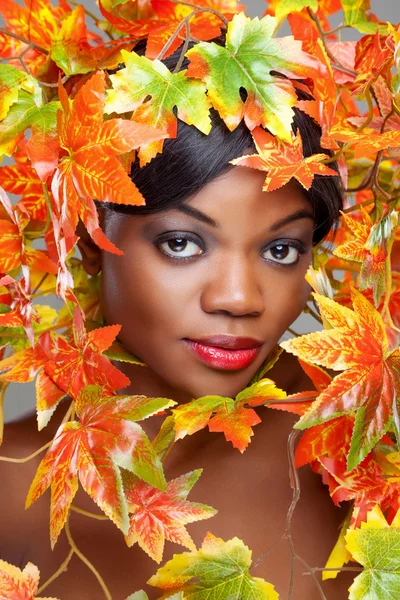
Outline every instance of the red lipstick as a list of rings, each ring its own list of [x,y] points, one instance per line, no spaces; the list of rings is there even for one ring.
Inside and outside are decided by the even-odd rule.
[[[184,339],[185,342],[201,361],[215,368],[223,370],[237,370],[242,369],[251,364],[258,354],[261,346],[263,342],[250,337],[237,337],[225,335],[217,335],[195,339]]]

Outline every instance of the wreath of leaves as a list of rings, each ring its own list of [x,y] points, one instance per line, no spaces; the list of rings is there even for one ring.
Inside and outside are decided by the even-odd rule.
[[[235,598],[277,599],[273,585],[250,575],[251,552],[238,538],[224,541],[208,533],[201,548],[197,550],[185,526],[193,521],[211,518],[216,510],[186,499],[202,470],[166,482],[161,461],[179,439],[205,428],[223,433],[236,449],[244,453],[259,419],[254,406],[295,412],[300,418],[288,441],[294,492],[283,537],[290,539],[293,560],[301,560],[324,599],[318,572],[327,580],[345,569],[360,571],[350,589],[349,599],[400,597],[400,415],[400,236],[399,232],[400,122],[400,26],[378,20],[369,10],[369,0],[270,0],[264,18],[249,19],[235,0],[124,0],[100,0],[101,19],[73,1],[25,0],[25,6],[2,0],[0,10],[6,26],[0,31],[0,156],[13,157],[10,165],[0,167],[0,440],[3,436],[3,402],[9,383],[35,381],[39,430],[47,426],[59,402],[67,396],[71,403],[55,438],[26,459],[0,458],[3,462],[25,462],[47,450],[29,490],[26,507],[51,487],[50,539],[53,546],[64,526],[71,550],[57,572],[39,588],[39,570],[30,563],[22,570],[0,560],[0,597],[34,599],[64,570],[75,553],[95,574],[106,598],[112,598],[99,572],[77,548],[67,521],[71,510],[92,516],[72,503],[79,483],[119,529],[129,546],[136,543],[159,564],[166,539],[181,544],[190,551],[175,556],[148,581],[170,599]],[[231,131],[244,119],[253,136],[257,153],[232,162],[267,172],[264,190],[275,190],[294,176],[308,190],[315,176],[335,176],[329,164],[336,160],[348,196],[338,233],[318,245],[307,278],[314,290],[306,309],[324,329],[291,339],[280,346],[297,356],[316,389],[287,397],[266,375],[280,355],[277,348],[245,389],[234,398],[207,396],[177,407],[172,399],[115,394],[131,382],[111,361],[141,362],[116,341],[120,326],[104,327],[99,310],[98,277],[87,277],[75,252],[79,218],[100,249],[121,254],[101,230],[94,201],[145,204],[145,200],[127,174],[137,152],[142,167],[162,151],[164,139],[177,135],[177,118],[209,134],[209,108],[215,108]],[[322,475],[334,503],[349,501],[349,514],[325,568],[312,568],[296,553],[291,538],[291,520],[299,495],[297,469],[307,464]],[[333,153],[302,157],[302,140],[290,131],[295,106],[317,121],[322,128],[322,147]],[[139,422],[163,410],[167,415],[157,437],[151,443]],[[161,61],[179,48],[182,54],[172,74]],[[54,293],[65,303],[58,312],[41,301]],[[358,42],[341,41],[341,31],[347,27],[359,32]],[[277,37],[276,29],[287,18],[294,37]],[[343,23],[332,30],[329,17],[341,9]],[[134,45],[146,38],[146,56],[137,56]],[[314,100],[298,101],[296,91],[300,85]],[[226,31],[224,48],[209,41]],[[137,591],[130,600],[145,600],[147,594]],[[340,371],[333,379],[322,367]],[[189,60],[188,70],[180,70],[185,55]],[[367,102],[367,112],[360,109],[359,99]],[[246,102],[241,99],[240,88],[247,90]],[[350,559],[361,567],[344,567]],[[45,250],[35,248],[40,238]],[[122,62],[126,66],[109,76]],[[291,574],[289,597],[294,593]]]

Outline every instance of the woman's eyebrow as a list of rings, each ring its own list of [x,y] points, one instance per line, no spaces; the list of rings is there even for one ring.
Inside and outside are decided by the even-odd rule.
[[[300,209],[293,213],[274,223],[269,229],[271,231],[277,231],[282,227],[297,220],[304,219],[310,219],[314,221],[314,217],[313,213],[309,210],[305,209]]]
[[[210,225],[216,228],[220,228],[220,225],[210,217],[201,211],[186,204],[182,204],[178,206],[177,205],[176,209],[197,219],[198,220]]]
[[[273,224],[269,229],[271,231],[276,231],[285,225],[289,224],[294,221],[307,218],[314,221],[314,217],[313,213],[309,210],[305,209],[299,209],[299,210],[281,219]],[[175,208],[178,210],[195,218],[216,228],[220,228],[220,225],[210,217],[201,211],[186,204],[182,204]]]

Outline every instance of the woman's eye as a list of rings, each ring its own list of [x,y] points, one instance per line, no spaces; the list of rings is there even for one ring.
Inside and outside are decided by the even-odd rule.
[[[278,244],[268,249],[263,253],[263,257],[273,261],[288,265],[298,262],[301,253],[300,249],[290,245],[286,244]]]
[[[173,258],[188,258],[200,255],[204,253],[197,243],[182,237],[177,237],[165,241],[157,244],[162,252]]]

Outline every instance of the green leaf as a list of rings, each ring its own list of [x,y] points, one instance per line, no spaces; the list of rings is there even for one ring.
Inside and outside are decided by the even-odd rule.
[[[356,577],[350,588],[349,600],[398,600],[400,593],[400,521],[398,512],[390,527],[386,521],[379,507],[377,506],[367,515],[367,522],[361,523],[361,528],[349,530],[346,535],[346,541],[347,549],[358,562],[364,566],[364,571]]]
[[[162,567],[156,573],[147,583],[153,586],[161,588],[168,594],[176,594],[184,590],[184,600],[238,599],[243,600],[278,600],[279,596],[272,585],[260,578],[251,577],[249,570],[251,563],[251,551],[240,539],[234,538],[226,542],[208,533],[205,538],[201,549],[176,555]],[[179,596],[164,595],[164,598],[179,598]]]
[[[317,0],[281,0],[277,3],[277,7],[275,13],[276,18],[280,21],[286,17],[290,13],[296,12],[300,12],[304,8],[309,7],[314,11],[318,11],[318,4]]]
[[[291,143],[291,125],[294,113],[292,109],[298,98],[292,83],[288,78],[301,79],[323,75],[324,68],[318,60],[302,51],[302,44],[291,36],[273,39],[273,35],[278,23],[276,18],[267,16],[262,19],[251,19],[240,13],[229,23],[225,48],[213,43],[200,43],[186,53],[191,62],[187,74],[192,77],[197,77],[206,82],[209,98],[230,130],[234,130],[243,118],[250,131],[261,124],[273,134]],[[242,87],[248,92],[247,100],[243,102],[240,95]],[[270,73],[277,72],[285,77]]]
[[[0,156],[5,154],[10,157],[15,148],[22,137],[26,129],[32,128],[32,135],[38,135],[40,132],[46,135],[56,130],[56,116],[61,104],[57,101],[50,102],[42,106],[36,104],[34,95],[20,89],[17,103],[12,105],[5,119],[0,122]]]
[[[370,0],[340,0],[343,8],[345,21],[345,25],[352,26],[362,33],[369,34],[375,33],[379,28],[379,24],[368,20],[367,12],[370,8]]]
[[[113,360],[135,364],[141,366],[146,366],[144,362],[140,359],[131,353],[119,342],[115,341],[104,353],[104,355],[111,360]]]
[[[7,64],[0,64],[0,120],[5,118],[10,108],[18,99],[19,84],[26,79],[26,74],[12,66]]]
[[[210,104],[205,93],[207,88],[201,81],[191,80],[185,76],[186,70],[173,74],[161,61],[148,59],[135,53],[122,50],[121,54],[127,67],[110,76],[114,88],[108,91],[105,106],[105,113],[123,113],[134,111],[132,119],[138,122],[145,123],[159,129],[167,131],[170,137],[176,137],[177,131],[177,120],[173,111],[176,106],[178,118],[190,125],[195,125],[203,134],[208,134],[211,129],[211,123],[209,115]],[[157,152],[162,152],[163,139],[150,145],[154,149],[147,158],[155,156]]]
[[[148,600],[148,597],[146,593],[142,590],[130,595],[126,600]]]

